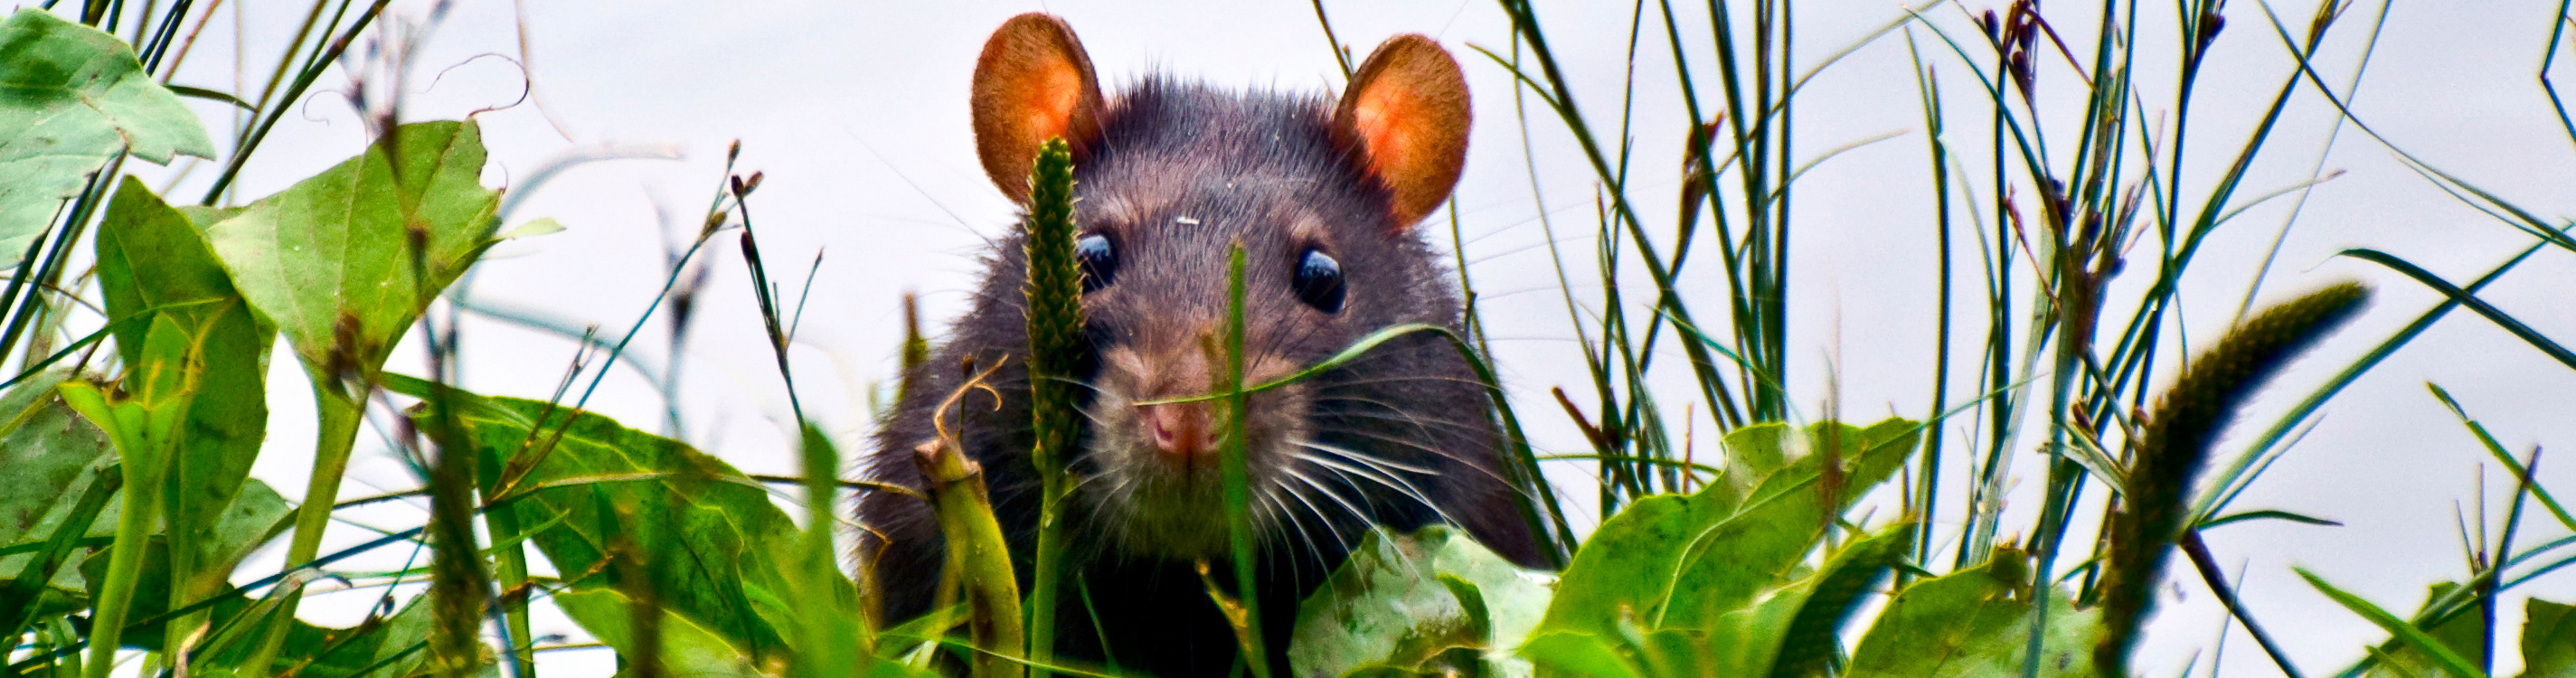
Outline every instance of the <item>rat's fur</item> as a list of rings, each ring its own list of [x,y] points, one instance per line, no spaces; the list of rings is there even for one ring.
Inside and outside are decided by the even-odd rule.
[[[1378,328],[1411,322],[1459,328],[1460,303],[1434,252],[1391,208],[1389,184],[1372,175],[1365,152],[1334,128],[1334,101],[1309,95],[1222,91],[1205,85],[1149,76],[1097,112],[1098,135],[1076,141],[1076,213],[1079,232],[1109,235],[1119,262],[1110,283],[1085,295],[1084,432],[1069,469],[1080,479],[1069,504],[1067,589],[1056,633],[1065,656],[1084,659],[1114,658],[1120,666],[1160,675],[1207,675],[1227,670],[1236,644],[1194,569],[1196,559],[1210,560],[1216,581],[1230,583],[1217,465],[1160,458],[1130,401],[1207,392],[1208,339],[1225,331],[1228,246],[1239,240],[1246,250],[1247,384],[1312,366]],[[1535,565],[1539,554],[1510,485],[1485,389],[1445,338],[1418,332],[1383,344],[1353,363],[1251,399],[1249,447],[1265,635],[1280,670],[1297,603],[1338,563],[1370,524],[1405,530],[1452,521],[1512,560]],[[992,379],[1003,397],[998,409],[980,392],[944,415],[978,463],[1024,578],[1039,508],[1026,384],[1023,232],[1015,228],[988,256],[988,274],[948,341],[917,377],[923,385],[884,422],[869,468],[874,479],[920,488],[911,450],[934,435],[932,409],[962,382],[959,364],[1005,365]],[[872,559],[890,622],[924,613],[930,605],[945,553],[932,514],[917,498],[874,492],[861,502],[862,557]],[[1290,282],[1300,257],[1311,248],[1339,260],[1347,297],[1337,314],[1301,303]]]

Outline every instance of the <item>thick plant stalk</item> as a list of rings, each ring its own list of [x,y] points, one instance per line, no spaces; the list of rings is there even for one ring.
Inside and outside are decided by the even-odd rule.
[[[316,453],[303,502],[297,508],[295,525],[285,562],[290,571],[316,558],[363,415],[362,404],[344,394],[337,376],[311,370],[318,421]],[[242,665],[245,674],[263,676],[279,651],[292,624],[272,623],[251,659]],[[281,596],[278,620],[293,619],[300,601],[301,595]],[[280,585],[292,587],[300,584],[291,578]]]
[[[142,360],[129,368],[120,388],[113,391],[80,380],[57,386],[64,403],[110,435],[124,480],[122,504],[108,566],[93,613],[87,660],[80,674],[85,678],[105,678],[115,665],[114,661],[140,576],[146,543],[161,521],[168,471],[195,394],[199,372],[197,337],[165,315],[156,317],[146,336]]]
[[[2244,401],[2292,358],[2360,310],[2369,295],[2365,287],[2348,281],[2273,307],[2232,330],[2218,344],[2191,362],[2172,388],[2168,389],[2144,429],[2129,471],[2127,491],[2105,530],[2109,542],[2100,592],[2104,632],[2095,649],[2094,664],[2103,676],[2127,676],[2125,661],[2152,600],[2152,586],[2180,530],[2193,478],[2207,457],[2211,445]]]
[[[1051,665],[1064,549],[1062,507],[1069,484],[1065,464],[1078,438],[1079,417],[1071,378],[1082,347],[1081,274],[1074,255],[1073,180],[1069,147],[1060,136],[1043,143],[1034,163],[1027,226],[1026,324],[1030,345],[1028,363],[1035,442],[1031,456],[1041,478],[1042,494],[1028,621],[1030,632],[1027,656],[1039,666]]]
[[[975,645],[982,651],[976,658],[974,675],[984,678],[1015,678],[1024,674],[1020,663],[1011,657],[1025,646],[1019,593],[1005,538],[995,518],[979,465],[964,455],[959,438],[946,430],[943,423],[938,437],[917,447],[914,461],[925,478],[927,494],[945,539],[950,566],[962,579],[969,609],[969,625]],[[988,367],[947,399],[937,411],[945,412],[973,389],[991,389],[981,382],[993,370]]]

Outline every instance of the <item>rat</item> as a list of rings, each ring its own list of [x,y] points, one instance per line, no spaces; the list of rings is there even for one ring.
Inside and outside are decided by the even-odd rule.
[[[1432,39],[1414,33],[1390,38],[1365,60],[1338,101],[1314,94],[1227,90],[1150,74],[1114,97],[1103,96],[1083,46],[1063,20],[1034,12],[1011,18],[990,37],[975,68],[970,108],[981,163],[1000,191],[1025,207],[1034,155],[1048,138],[1066,138],[1075,164],[1076,255],[1083,275],[1084,353],[1076,369],[1083,427],[1066,469],[1075,477],[1065,509],[1068,552],[1057,632],[1059,655],[1159,675],[1214,675],[1235,667],[1238,643],[1195,566],[1209,561],[1219,587],[1234,593],[1218,450],[1225,444],[1222,403],[1139,404],[1208,393],[1225,357],[1211,348],[1226,330],[1231,246],[1245,247],[1245,384],[1265,383],[1319,363],[1376,329],[1421,322],[1460,331],[1461,301],[1416,225],[1448,198],[1464,166],[1470,97],[1457,62]],[[1520,506],[1529,488],[1509,471],[1485,385],[1445,337],[1418,331],[1381,344],[1360,358],[1291,385],[1250,395],[1245,436],[1267,661],[1282,676],[1296,608],[1373,525],[1403,531],[1449,522],[1512,562],[1537,568],[1544,557]],[[936,435],[940,416],[981,471],[1025,588],[1042,492],[1031,458],[1023,225],[995,244],[982,284],[936,356],[908,378],[918,383],[882,423],[866,465],[874,480],[920,489],[913,450]],[[860,557],[873,571],[889,623],[925,613],[932,603],[946,553],[933,513],[919,497],[878,491],[860,499]],[[966,382],[960,364],[1001,367],[956,409],[938,405]]]

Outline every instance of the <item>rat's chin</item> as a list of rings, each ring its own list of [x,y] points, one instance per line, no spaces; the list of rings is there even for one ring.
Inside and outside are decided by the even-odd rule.
[[[1102,538],[1099,548],[1132,556],[1186,561],[1201,558],[1223,558],[1231,555],[1225,477],[1220,452],[1182,464],[1144,440],[1122,445],[1124,436],[1108,436],[1109,440],[1096,440],[1088,452],[1095,477],[1082,478],[1073,501],[1088,504],[1091,532]],[[1263,498],[1271,495],[1286,458],[1277,437],[1256,429],[1248,452],[1247,483],[1251,496],[1251,528],[1256,539],[1276,531],[1270,527],[1279,518]]]
[[[1087,485],[1099,486],[1078,500],[1094,504],[1091,515],[1104,523],[1097,526],[1108,543],[1102,546],[1131,555],[1185,560],[1220,557],[1229,551],[1223,477],[1214,467],[1201,467],[1105,478]]]

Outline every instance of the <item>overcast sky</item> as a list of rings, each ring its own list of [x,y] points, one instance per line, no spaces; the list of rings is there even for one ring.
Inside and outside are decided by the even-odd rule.
[[[793,287],[822,252],[794,355],[803,402],[855,450],[869,429],[866,388],[892,375],[902,293],[920,292],[926,317],[941,322],[961,311],[988,240],[1009,228],[1013,208],[982,176],[967,123],[965,89],[984,36],[1012,13],[1049,10],[1070,20],[1110,89],[1154,70],[1234,86],[1321,92],[1341,79],[1310,5],[1298,2],[510,2],[459,1],[418,54],[400,115],[413,120],[479,115],[493,156],[486,183],[516,186],[556,156],[604,147],[673,150],[681,160],[629,160],[579,166],[531,195],[513,218],[555,217],[567,232],[503,246],[478,270],[476,297],[622,333],[662,283],[664,241],[693,228],[717,185],[727,143],[742,142],[741,170],[766,172],[751,206],[773,276]],[[2327,406],[2322,423],[2237,506],[2286,509],[2345,522],[2335,529],[2256,521],[2207,534],[2222,563],[2244,571],[2245,597],[2308,674],[2337,670],[2384,634],[2310,589],[2289,568],[2300,565],[2392,609],[2414,609],[2431,583],[2464,577],[2459,515],[2497,527],[2511,483],[2422,385],[2439,382],[2513,451],[2576,440],[2576,373],[2464,311],[2446,320]],[[1923,122],[1903,33],[1862,46],[1800,93],[1796,159],[1893,133],[1819,165],[1796,184],[1789,383],[1802,411],[1818,414],[1831,393],[1850,419],[1924,415],[1932,382],[1935,259]],[[1476,96],[1477,128],[1455,205],[1502,369],[1543,449],[1575,453],[1584,445],[1546,399],[1546,387],[1586,382],[1539,218],[1551,218],[1570,264],[1589,262],[1593,177],[1562,130],[1537,117],[1524,155],[1506,73],[1468,48],[1509,49],[1509,26],[1495,5],[1467,0],[1328,2],[1338,35],[1359,54],[1396,32],[1429,33],[1461,58]],[[2314,166],[2345,172],[2309,196],[2274,265],[2267,299],[2347,278],[2372,282],[2379,292],[2370,311],[2285,374],[2219,447],[2228,455],[2322,379],[2436,302],[2437,295],[2372,265],[2332,255],[2348,246],[2382,249],[2464,282],[2532,241],[2450,197],[2394,159],[2389,147],[2348,126],[2328,153],[2334,110],[2302,91],[2237,201],[2303,182]],[[2536,79],[2556,2],[2399,2],[2354,101],[2357,115],[2408,153],[2552,220],[2576,209],[2576,154]],[[749,471],[788,472],[786,406],[731,235],[707,255],[714,268],[684,360],[686,437]],[[2202,198],[2292,67],[2256,1],[2234,2],[2194,103],[2183,182],[2187,204]],[[336,89],[350,81],[336,68],[276,131],[240,180],[242,201],[270,193],[358,152],[367,134]],[[2257,205],[2217,231],[2184,283],[2184,339],[2205,344],[2230,317],[2293,200]],[[253,94],[305,7],[294,2],[226,2],[175,81]],[[1553,1],[1538,10],[1586,108],[1605,121],[1618,109],[1629,6]],[[490,322],[468,325],[465,384],[477,391],[544,398],[574,351],[567,339]],[[1669,223],[1683,115],[1658,38],[1638,61],[1637,185],[1649,223]],[[2576,252],[2548,250],[2482,295],[2546,335],[2576,341]],[[2196,579],[2167,587],[2139,669],[2171,676],[2217,638],[2219,612]],[[274,379],[272,440],[258,473],[291,498],[302,492],[311,405],[283,352]],[[1904,14],[1886,0],[1821,0],[1798,5],[1800,71]],[[659,431],[663,405],[646,382],[620,367],[589,406],[638,428]],[[1926,41],[1952,104],[1952,128],[1981,148],[1984,122],[1964,64]],[[2362,2],[2317,58],[2329,81],[2345,86],[2380,5]],[[364,435],[345,497],[413,484],[373,434]],[[2025,449],[2006,526],[2030,524],[2042,469]],[[2171,58],[2171,9],[2142,10],[2142,62]],[[2144,63],[2138,80],[2154,117],[2169,116],[2172,63]],[[2228,675],[2268,675],[2270,666],[2240,633],[2227,642]],[[2133,260],[2105,316],[2124,318],[2154,268]],[[2061,62],[2043,59],[2041,96],[2070,100],[2079,84]],[[2069,3],[2048,14],[2070,40],[2092,35],[2090,10]],[[672,360],[658,320],[637,340],[636,357],[653,365]],[[1715,267],[1702,267],[1687,291],[1705,308],[1721,303]],[[2558,573],[2524,591],[2576,602],[2576,575]],[[2543,461],[2543,483],[2576,489],[2576,464]],[[1928,12],[1962,40],[1975,30],[1956,6]],[[2535,510],[2520,545],[2567,534]],[[223,144],[230,112],[192,100]],[[564,653],[562,661],[606,675],[602,653]],[[429,3],[398,0],[388,15],[419,23]],[[2522,619],[2519,594],[2499,614],[2510,638]],[[179,196],[198,195],[214,168],[185,176]],[[1972,261],[1961,260],[1963,305],[1978,289]],[[1578,268],[1575,298],[1598,300],[1599,287]],[[2312,9],[2293,0],[2278,10],[2300,27]],[[2060,106],[2043,125],[2071,129],[2076,111]],[[1554,471],[1559,483],[1589,483],[1582,466]],[[417,370],[417,348],[405,349],[394,369]],[[1992,185],[1971,186],[1991,219]],[[390,508],[377,525],[417,520]]]

